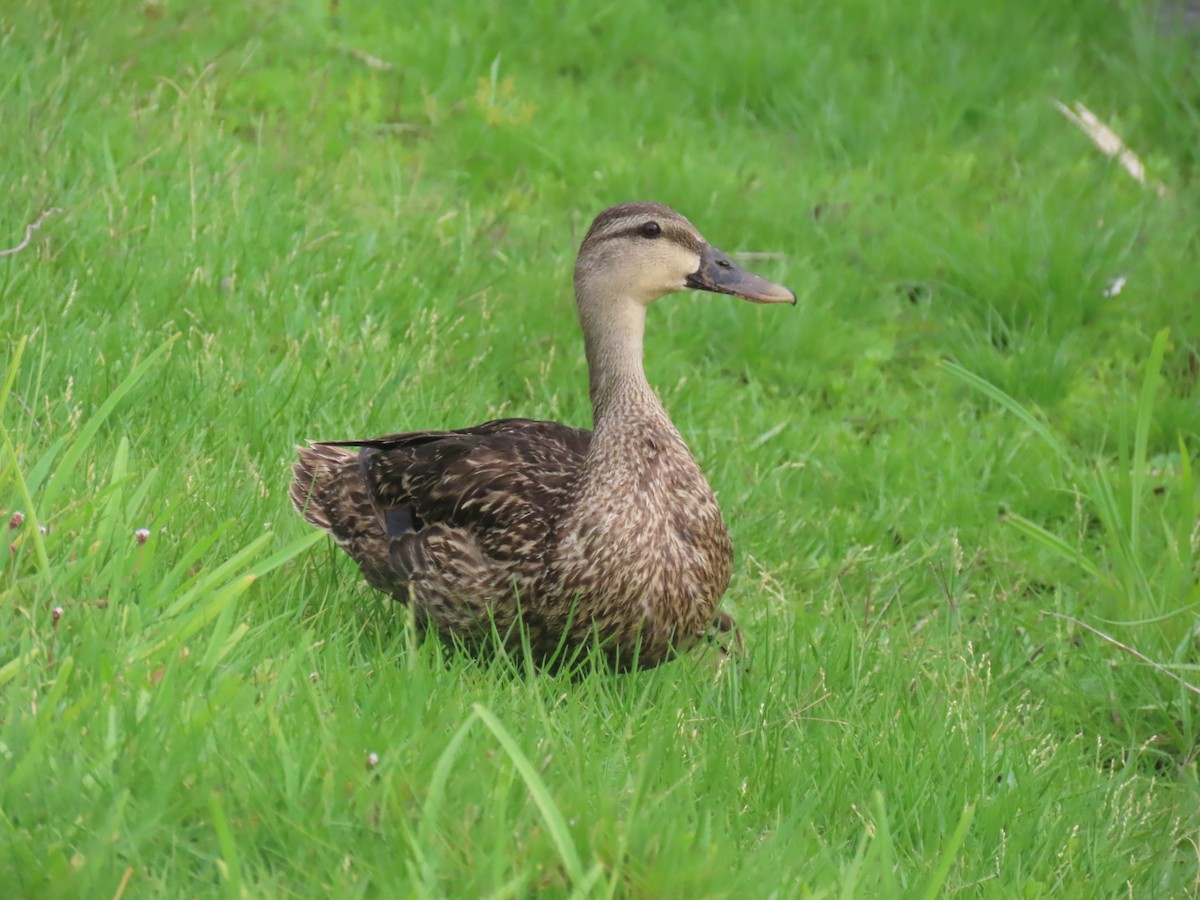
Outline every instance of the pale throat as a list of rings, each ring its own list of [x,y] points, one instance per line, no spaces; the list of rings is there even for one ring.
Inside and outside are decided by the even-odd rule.
[[[645,377],[643,363],[643,346],[646,306],[639,301],[622,297],[614,297],[580,302],[579,306],[589,372],[589,385],[594,417],[594,427],[599,431],[607,431],[604,426],[609,419],[665,419],[666,414]]]

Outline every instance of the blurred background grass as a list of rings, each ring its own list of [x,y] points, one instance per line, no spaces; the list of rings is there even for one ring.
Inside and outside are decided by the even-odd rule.
[[[1195,694],[1053,611],[1113,633],[1186,680],[1196,671],[1196,487],[1190,471],[1200,433],[1200,270],[1197,266],[1197,37],[1173,11],[1123,2],[982,6],[858,1],[832,7],[765,4],[486,4],[274,3],[16,3],[0,13],[1,244],[12,247],[44,208],[63,207],[21,252],[0,260],[0,327],[14,368],[2,418],[10,447],[0,467],[0,509],[35,513],[50,533],[15,528],[0,572],[3,794],[11,879],[21,894],[133,891],[523,893],[539,888],[615,894],[862,891],[907,893],[944,886],[1034,895],[1082,883],[1171,894],[1194,889]],[[712,683],[703,660],[615,681],[520,680],[409,644],[401,614],[359,586],[351,567],[324,544],[305,550],[285,496],[292,443],[525,414],[587,424],[586,381],[569,285],[575,246],[596,211],[631,198],[675,205],[715,243],[797,290],[798,310],[757,309],[703,296],[667,299],[651,313],[646,369],[719,493],[739,554],[729,605],[748,629],[755,666]],[[591,880],[581,887],[515,768],[471,710],[477,701],[506,721],[547,782]],[[1137,183],[1054,110],[1051,100],[1085,102],[1139,152],[1165,196]],[[457,774],[439,809],[427,789],[443,757]],[[1155,336],[1165,328],[1160,381],[1147,380]],[[948,360],[985,379],[992,394],[953,376]],[[457,728],[468,727],[458,762],[442,755]]]

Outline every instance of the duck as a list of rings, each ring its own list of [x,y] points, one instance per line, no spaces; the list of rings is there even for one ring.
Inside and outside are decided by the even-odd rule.
[[[796,304],[795,292],[749,271],[709,243],[686,217],[660,202],[618,204],[597,214],[578,249],[573,281],[589,377],[592,429],[526,418],[504,418],[461,429],[416,431],[358,440],[317,441],[298,448],[288,496],[308,524],[328,532],[357,565],[367,584],[411,608],[417,627],[479,658],[495,647],[531,655],[536,666],[557,666],[599,650],[605,663],[618,671],[658,666],[710,638],[727,650],[742,638],[732,617],[717,609],[732,577],[733,545],[713,490],[643,372],[643,341],[647,309],[663,296],[684,291],[722,294],[759,304]]]

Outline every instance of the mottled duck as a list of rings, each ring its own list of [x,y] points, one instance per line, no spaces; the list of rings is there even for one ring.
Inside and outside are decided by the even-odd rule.
[[[369,584],[412,607],[418,625],[479,654],[499,641],[515,651],[527,647],[539,664],[562,663],[594,643],[617,669],[655,666],[709,635],[737,632],[731,617],[716,610],[731,578],[732,544],[712,490],[643,372],[643,335],[647,307],[665,294],[689,289],[727,294],[758,303],[796,303],[793,292],[745,270],[707,242],[686,218],[662,204],[635,201],[600,212],[581,244],[573,276],[588,365],[594,430],[529,419],[503,419],[452,431],[418,431],[363,440],[320,442],[298,449],[290,500],[307,522],[330,533],[357,564]]]

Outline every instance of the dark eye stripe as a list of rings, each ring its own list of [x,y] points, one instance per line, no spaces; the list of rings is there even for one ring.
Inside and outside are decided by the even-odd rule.
[[[646,222],[612,231],[599,238],[604,241],[620,238],[657,239],[664,238],[689,249],[700,250],[699,245],[694,242],[691,235],[685,232],[664,229],[658,222]],[[652,225],[658,229],[652,234],[647,233],[647,228]]]

